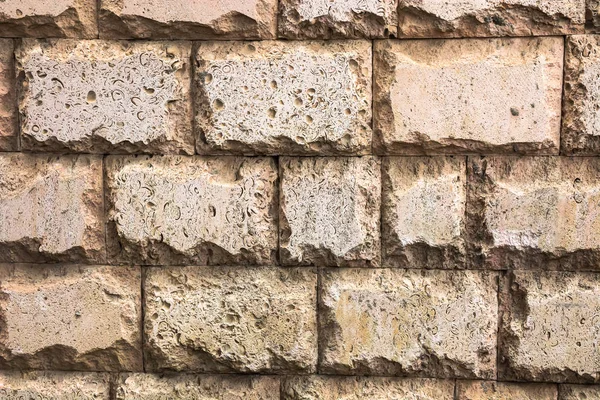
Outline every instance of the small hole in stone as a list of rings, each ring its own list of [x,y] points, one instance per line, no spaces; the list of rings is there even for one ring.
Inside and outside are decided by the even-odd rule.
[[[345,114],[348,115],[350,115],[351,114],[351,110],[348,108],[345,109]]]
[[[16,15],[19,16],[19,17],[23,15],[23,12],[19,9],[16,10]]]
[[[273,80],[270,85],[271,85],[271,88],[276,89],[278,88],[278,86],[277,82]]]
[[[213,108],[216,110],[222,110],[224,108],[224,104],[222,100],[218,99],[217,99],[213,101]]]
[[[70,109],[71,107],[72,106],[68,103],[66,103],[65,106],[66,109]]]
[[[46,73],[43,71],[37,71],[37,73],[38,77],[43,78],[47,77],[47,73]]]
[[[304,104],[303,103],[302,99],[298,98],[296,98],[294,102],[295,106],[300,107]]]
[[[313,122],[313,118],[309,115],[306,115],[306,119],[305,117],[307,123],[311,124]]]
[[[270,108],[268,111],[268,116],[271,118],[275,118],[277,112],[275,108]]]
[[[213,79],[213,78],[212,74],[206,74],[204,77],[204,83],[207,84],[211,83]]]
[[[93,91],[89,91],[87,95],[87,102],[90,103],[94,103],[96,100],[96,93]]]
[[[41,106],[43,104],[42,100],[37,100],[36,103],[37,106]]]
[[[155,90],[156,89],[144,87],[144,89],[146,93],[152,95],[150,94],[154,94]]]

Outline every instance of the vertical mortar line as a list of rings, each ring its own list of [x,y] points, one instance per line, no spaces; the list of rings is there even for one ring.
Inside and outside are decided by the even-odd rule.
[[[145,345],[146,341],[145,322],[145,312],[146,296],[145,291],[146,269],[148,267],[140,266],[140,278],[141,276],[140,285],[141,294],[140,299],[141,299],[140,310],[141,314],[140,323],[140,338],[141,342],[142,362],[142,369],[145,374],[147,372],[146,368]]]
[[[99,15],[101,7],[102,0],[96,0],[96,10],[95,14],[96,20],[96,25],[97,31],[96,38],[99,39],[100,39],[100,20]]]
[[[113,372],[115,373],[110,373],[109,384],[109,399],[112,400],[116,400],[116,388],[120,372]]]
[[[274,159],[275,165],[277,172],[276,192],[275,197],[276,205],[276,216],[277,244],[275,256],[275,261],[278,266],[283,266],[280,254],[281,242],[281,206],[282,180],[282,176],[280,162],[280,156],[275,156]]]
[[[21,46],[22,39],[18,38],[10,39],[12,43],[12,51],[13,75],[15,88],[15,94],[16,96],[14,100],[15,104],[14,105],[17,116],[16,123],[16,147],[15,151],[20,152],[22,147],[21,142],[21,133],[22,119],[20,107],[20,101],[22,93],[22,89],[23,83],[21,78],[19,75],[17,65],[17,56],[16,58],[17,46]]]
[[[497,286],[497,321],[496,344],[496,381],[499,381],[499,373],[501,357],[501,339],[500,341],[501,334],[502,318],[501,297],[501,293],[502,283],[505,278],[506,271],[498,271],[497,274],[497,280],[496,278]]]
[[[194,78],[196,75],[196,60],[195,56],[197,47],[196,41],[190,41],[190,53],[188,58],[189,68],[189,77],[188,98],[190,110],[190,116],[188,121],[191,125],[191,129],[193,148],[193,153],[194,155],[198,154],[197,148],[198,146],[198,138],[199,136],[195,121],[197,111],[196,96],[196,86]]]
[[[374,148],[375,126],[375,105],[374,98],[375,76],[375,47],[374,49],[375,42],[374,38],[370,41],[371,43],[371,92],[370,96],[371,102],[371,145],[370,143],[371,151],[371,155],[374,155]]]
[[[458,400],[458,379],[455,378],[453,381],[454,383],[453,398],[454,400]]]
[[[380,199],[379,214],[380,212],[379,219],[379,226],[380,256],[380,268],[384,268],[384,235],[383,228],[384,220],[383,216],[384,200],[383,190],[384,186],[384,175],[385,171],[384,166],[384,162],[387,160],[383,157],[380,157],[380,191],[379,195]]]
[[[316,373],[317,375],[321,373],[321,316],[321,298],[322,282],[321,282],[323,267],[317,267],[316,300],[315,309],[316,307],[316,320],[317,330],[316,334],[317,350],[317,358]]]
[[[102,225],[104,232],[104,258],[106,264],[112,264],[112,262],[109,262],[108,251],[108,231],[107,227],[109,210],[107,208],[107,200],[108,176],[106,160],[108,156],[105,154],[101,156],[101,170],[102,174],[101,179],[102,201]]]
[[[559,150],[558,155],[560,156],[564,155],[563,152],[562,140],[563,126],[564,113],[565,99],[565,92],[566,62],[567,52],[568,36],[563,36],[563,64],[562,69],[561,96],[560,115],[559,138]]]

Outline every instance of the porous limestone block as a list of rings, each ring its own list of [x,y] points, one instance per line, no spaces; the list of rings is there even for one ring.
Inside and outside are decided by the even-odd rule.
[[[550,272],[536,271],[513,271],[501,280],[500,295],[499,365],[499,379],[505,380],[589,383],[600,383],[600,352],[597,347],[600,340],[600,273],[578,273],[554,271]]]
[[[380,160],[375,157],[331,157],[303,158],[281,157],[279,162],[281,182],[280,197],[280,260],[284,265],[375,266],[380,265],[380,211],[381,179]]]
[[[473,157],[468,159],[467,238],[472,266],[496,269],[600,270],[600,184],[600,159],[587,157],[576,158],[558,157],[495,157],[479,158]]]
[[[0,262],[53,262],[62,261],[69,262],[102,263],[105,259],[105,240],[103,216],[102,171],[102,157],[83,155],[48,156],[19,153],[5,153],[0,155]]]
[[[303,42],[263,41],[259,42],[199,42],[196,52],[196,67],[194,75],[197,137],[196,147],[199,154],[221,154],[225,153],[291,155],[314,154],[368,154],[371,149],[371,102],[372,60],[371,43],[366,41]]]
[[[466,254],[464,239],[465,223],[464,219],[466,195],[466,159],[462,157],[386,157],[383,161],[382,176],[382,220],[383,266],[409,268],[465,268]]]
[[[557,400],[557,389],[556,385],[547,384],[525,383],[496,382],[494,381],[469,381],[457,380],[456,387],[457,400],[553,400]]]
[[[0,264],[0,368],[21,369],[43,369],[103,371],[142,370],[140,267],[117,267],[68,265]]]
[[[496,337],[498,321],[497,278],[495,273],[487,271],[463,271],[380,269],[325,269],[321,277],[319,295],[320,373],[375,375],[414,375],[443,378],[472,378],[493,379],[496,375]]]
[[[206,265],[234,263],[255,264],[270,264],[275,262],[278,238],[277,229],[277,170],[274,160],[269,158],[165,156],[159,157],[108,156],[106,160],[106,201],[108,213],[107,238],[108,257],[111,262],[122,263],[175,265],[190,264]]]
[[[54,0],[50,1],[38,0],[5,0],[0,2],[0,37],[40,37],[96,38],[98,33],[96,13],[97,9],[96,0]]]
[[[453,153],[491,153],[558,154],[559,146],[563,65],[563,37],[548,37],[544,38],[512,38],[445,40],[391,40],[375,42],[374,57],[374,146],[378,154],[394,154],[407,155]]]
[[[600,33],[600,0],[585,0],[586,28],[586,32],[595,33]]]
[[[18,144],[18,122],[16,88],[14,57],[14,44],[12,40],[8,39],[0,39],[0,151],[13,151],[17,150]]]
[[[99,21],[100,37],[115,39],[125,38],[206,39],[275,39],[277,12],[277,0],[197,0],[193,1],[185,0],[100,0]]]
[[[584,32],[585,18],[585,0],[476,0],[454,1],[422,0],[399,0],[399,22],[398,37],[414,38],[443,37],[526,36],[565,35]]]
[[[89,152],[94,153],[127,153],[132,152],[194,154],[194,143],[191,124],[190,63],[191,44],[186,42],[128,42],[57,40],[41,41],[26,39],[17,50],[17,69],[24,82],[19,103],[21,116],[22,146],[28,150]]]
[[[343,38],[383,38],[396,35],[398,26],[397,12],[398,0],[281,0],[279,8],[279,24],[278,29],[280,37],[294,39],[320,39]]]
[[[7,371],[0,371],[0,398],[4,400],[42,399],[47,400],[110,400],[110,375],[103,373],[54,372],[39,371],[31,372]]]
[[[600,400],[600,385],[583,385],[561,384],[559,387],[559,400]]]
[[[269,267],[162,267],[150,268],[147,272],[145,282],[145,331],[146,335],[145,352],[146,368],[152,371],[168,370],[208,372],[282,373],[315,372],[317,359],[316,290],[317,277],[315,271],[307,268],[289,269]]]

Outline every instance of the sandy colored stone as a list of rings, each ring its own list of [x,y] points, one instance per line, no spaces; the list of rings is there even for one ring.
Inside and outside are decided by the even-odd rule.
[[[501,281],[500,302],[501,321],[499,335],[499,378],[505,380],[525,380],[530,381],[600,383],[600,353],[599,349],[600,335],[600,275],[591,273],[550,272],[530,271],[513,271]]]
[[[99,21],[100,37],[113,39],[126,38],[207,39],[271,39],[275,37],[277,12],[277,0],[171,0],[100,0]]]
[[[27,399],[54,400],[110,400],[110,375],[102,373],[51,372],[40,371],[34,372],[0,371],[0,398],[4,400],[23,400]]]
[[[103,218],[102,169],[102,159],[96,156],[80,155],[51,156],[20,153],[5,153],[0,155],[0,262],[50,262],[63,261],[67,262],[102,263],[105,259],[105,239]]]
[[[0,2],[0,37],[40,37],[96,38],[98,33],[96,17],[96,0],[54,0],[50,1],[40,0],[5,0]]]
[[[559,386],[559,400],[600,400],[600,385],[578,385],[564,384]]]
[[[467,381],[457,380],[456,399],[459,400],[557,400],[557,385],[528,383],[516,383],[488,381]]]
[[[375,42],[374,57],[374,147],[379,154],[400,154],[407,155],[453,153],[491,153],[558,154],[560,130],[563,63],[563,37],[549,37],[545,38],[512,38],[448,40],[407,40]]]
[[[57,40],[46,41],[26,40],[17,50],[17,68],[24,80],[20,101],[22,144],[24,149],[32,150],[88,152],[95,153],[126,153],[130,152],[194,154],[194,142],[191,128],[190,68],[189,61],[192,44],[184,42],[124,42]]]
[[[468,189],[467,208],[469,252],[472,266],[496,269],[600,270],[600,265],[600,172],[600,159],[587,157],[576,158],[558,157],[473,157],[468,160]]]
[[[600,0],[585,0],[586,12],[586,32],[595,33],[600,32]]]
[[[305,42],[264,41],[260,42],[200,42],[196,50],[195,90],[197,149],[200,154],[234,153],[239,154],[365,154],[371,151],[371,100],[372,62],[371,43],[366,41]]]
[[[273,159],[266,158],[218,157],[193,157],[175,156],[153,157],[111,156],[106,159],[106,201],[108,213],[107,238],[108,255],[111,262],[167,265],[194,264],[203,265],[235,263],[254,264],[269,264],[274,262],[277,246],[277,170]]]
[[[398,37],[416,38],[435,37],[451,37],[522,36],[563,35],[583,32],[585,19],[585,0],[476,0],[454,1],[422,0],[399,0],[399,22]]]
[[[398,0],[281,0],[279,7],[279,24],[278,29],[280,37],[294,39],[366,38],[383,38],[396,35],[398,22],[397,15]]]
[[[378,266],[380,262],[380,209],[381,181],[380,160],[375,157],[336,157],[302,158],[280,157],[279,162],[281,183],[280,200],[280,260],[284,265],[351,266]]]
[[[464,268],[466,252],[464,240],[466,188],[466,161],[464,157],[386,157],[383,162],[382,205],[382,232],[384,266],[411,268]]]
[[[8,39],[0,39],[0,151],[13,151],[17,150],[18,144],[18,116],[17,111],[16,88],[15,69],[13,51],[14,53],[14,44],[12,40]]]
[[[148,269],[145,282],[145,298],[146,368],[151,371],[166,370],[210,372],[291,373],[315,371],[317,356],[316,293],[317,277],[315,271],[305,268],[289,269],[270,267],[158,267]]]
[[[411,375],[444,378],[496,378],[496,338],[498,314],[496,274],[485,271],[461,271],[382,269],[325,269],[321,278],[319,297],[320,372],[362,375]]]
[[[0,368],[111,371],[142,369],[141,335],[141,280],[139,267],[117,267],[66,265],[0,264]]]

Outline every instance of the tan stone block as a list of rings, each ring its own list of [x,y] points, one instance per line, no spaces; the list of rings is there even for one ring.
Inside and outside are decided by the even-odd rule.
[[[96,0],[54,0],[50,1],[38,0],[10,0],[0,2],[0,37],[40,37],[96,38],[98,33],[96,17]]]
[[[497,291],[496,274],[485,271],[465,271],[374,269],[326,269],[321,278],[319,298],[320,372],[329,373],[378,375],[415,375],[444,378],[496,378]]]
[[[69,155],[53,157],[44,155],[32,155],[21,153],[5,153],[0,156],[0,262],[49,262],[64,261],[92,263],[105,261],[105,239],[103,218],[102,169],[102,157],[82,155],[78,156]]]
[[[190,69],[189,60],[192,44],[185,42],[128,42],[53,40],[48,41],[26,40],[17,50],[17,68],[24,81],[20,102],[22,141],[23,148],[33,150],[89,152],[94,153],[126,153],[131,152],[193,154],[194,141],[191,124]]]
[[[525,383],[496,382],[492,381],[464,381],[458,380],[456,384],[457,400],[553,400],[557,400],[557,389],[556,385],[545,384]]]
[[[186,39],[270,39],[275,37],[277,12],[277,0],[200,0],[196,1],[182,0],[100,0],[99,20],[100,38],[145,38]]]
[[[380,197],[381,193],[380,162],[376,157],[347,158],[341,157],[300,158],[280,157],[281,190],[280,197],[280,256],[282,264],[287,265],[374,266],[380,265]]]
[[[472,266],[497,269],[599,270],[600,266],[600,219],[596,216],[600,211],[600,160],[595,158],[539,157],[489,157],[485,158],[468,158],[468,191],[467,208],[469,252]]]
[[[272,158],[217,157],[151,157],[111,156],[106,159],[106,176],[108,221],[107,234],[109,258],[112,262],[146,264],[225,264],[229,263],[268,264],[275,262],[277,243],[277,210],[276,206],[277,188],[277,169]]]
[[[0,151],[13,151],[17,150],[18,144],[18,121],[16,91],[16,86],[14,58],[14,45],[12,40],[8,39],[0,39]]]
[[[365,154],[371,151],[371,98],[372,62],[371,43],[366,41],[304,42],[264,41],[260,42],[200,42],[196,51],[195,88],[197,151],[202,154],[234,153],[239,154]]]
[[[378,153],[407,155],[453,153],[490,153],[499,152],[533,154],[558,154],[560,130],[563,63],[563,37],[544,38],[376,41],[374,52],[374,145]]]
[[[59,265],[0,264],[0,368],[25,369],[90,370],[97,371],[142,370],[141,333],[141,280],[139,267],[122,267]]]
[[[552,382],[600,382],[600,353],[597,348],[600,338],[600,274],[584,273],[525,271],[514,271],[501,281],[500,304],[501,321],[499,335],[499,378],[509,380],[545,381]]]
[[[316,291],[317,276],[313,270],[305,268],[295,269],[270,267],[158,267],[148,269],[145,282],[145,352],[146,368],[152,371],[165,370],[212,372],[247,372],[254,373],[275,372],[279,373],[314,372],[317,358]]]
[[[559,386],[559,400],[600,400],[600,385],[579,385],[563,384]]]
[[[383,248],[384,266],[410,268],[464,268],[466,255],[464,239],[465,223],[464,219],[466,195],[466,159],[462,157],[386,157],[383,162],[382,200]]]
[[[585,0],[586,14],[586,32],[595,33],[600,32],[600,0]]]
[[[370,1],[352,0],[281,0],[279,8],[279,36],[284,38],[301,39],[362,38],[383,38],[396,35],[398,22],[397,15],[398,0],[374,0]]]
[[[102,373],[53,372],[38,371],[34,372],[0,371],[0,399],[7,400],[42,399],[47,400],[110,400],[110,375]]]

